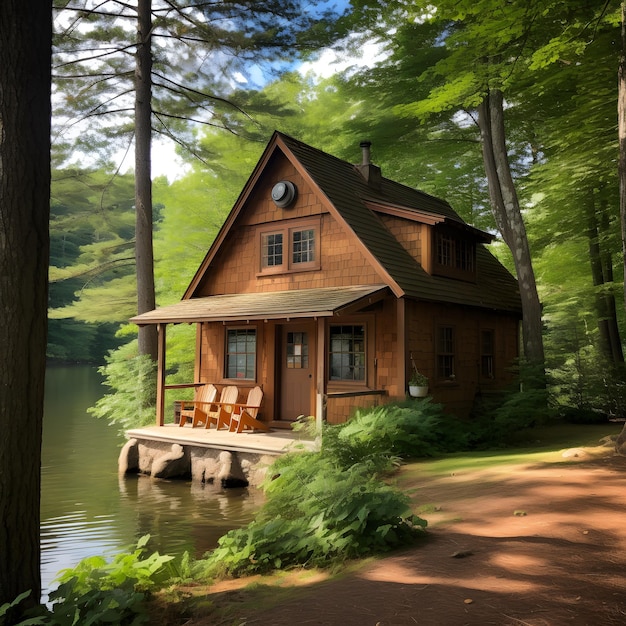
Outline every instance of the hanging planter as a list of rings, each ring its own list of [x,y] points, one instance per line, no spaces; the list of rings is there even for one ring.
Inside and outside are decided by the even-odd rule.
[[[409,388],[409,393],[411,397],[426,397],[428,394],[428,378],[422,374],[415,370],[408,384]]]
[[[428,386],[409,385],[409,393],[411,397],[418,397],[416,398],[425,397],[428,395]]]

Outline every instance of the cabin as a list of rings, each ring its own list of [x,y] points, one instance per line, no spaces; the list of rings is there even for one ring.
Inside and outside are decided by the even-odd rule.
[[[447,202],[388,179],[371,161],[369,141],[356,146],[357,165],[339,159],[280,132],[275,132],[180,302],[133,317],[135,324],[157,324],[159,339],[157,426],[165,422],[166,329],[171,323],[196,325],[195,380],[189,384],[211,383],[217,387],[238,386],[242,399],[250,388],[260,386],[264,400],[257,418],[273,429],[287,428],[302,415],[335,424],[346,421],[355,409],[406,398],[410,376],[416,370],[428,378],[428,395],[458,417],[468,416],[477,397],[512,383],[510,367],[518,355],[521,308],[517,281],[486,248],[494,237],[465,223]]]

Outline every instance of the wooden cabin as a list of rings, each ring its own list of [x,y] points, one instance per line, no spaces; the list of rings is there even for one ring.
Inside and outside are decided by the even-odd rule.
[[[243,396],[252,386],[261,386],[265,395],[259,418],[274,427],[288,426],[302,414],[337,423],[347,420],[354,409],[405,398],[414,367],[429,378],[429,395],[459,417],[468,415],[477,395],[501,388],[512,381],[509,367],[518,355],[518,330],[521,312],[517,281],[486,248],[494,237],[465,223],[447,202],[390,180],[370,160],[370,143],[361,143],[361,164],[346,162],[276,131],[180,302],[134,317],[135,324],[158,324],[160,339],[157,424],[164,424],[165,363],[165,335],[167,324],[194,323],[197,328],[194,383],[207,382],[220,386],[237,385]]]

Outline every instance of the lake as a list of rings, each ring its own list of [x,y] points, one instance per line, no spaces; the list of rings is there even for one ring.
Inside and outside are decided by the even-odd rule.
[[[84,557],[95,555],[109,556],[130,549],[141,536],[149,533],[151,537],[150,547],[162,553],[178,555],[186,551],[197,557],[215,546],[218,538],[231,528],[243,526],[251,520],[261,501],[260,492],[250,489],[224,490],[218,487],[182,481],[156,481],[144,476],[117,477],[117,458],[124,439],[117,426],[109,426],[106,421],[92,416],[86,412],[106,391],[96,368],[81,367],[49,367],[46,374],[42,461],[41,526],[43,600],[47,600],[47,593],[57,586],[52,581],[61,569],[75,566]]]

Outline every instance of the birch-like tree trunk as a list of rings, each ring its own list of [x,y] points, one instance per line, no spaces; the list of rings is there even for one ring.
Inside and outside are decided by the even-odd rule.
[[[50,119],[52,4],[50,0],[2,0],[0,6],[0,434],[0,604],[13,601],[20,593],[31,591],[27,600],[2,623],[17,624],[21,606],[39,604],[41,587],[39,538],[41,445],[46,354],[49,241],[50,172]]]
[[[152,27],[151,0],[139,0],[135,77],[135,198],[136,222],[135,235],[137,294],[137,306],[138,314],[153,310],[156,305],[154,277],[153,238],[153,216],[151,175],[152,97],[152,54],[151,47]],[[139,355],[150,355],[153,360],[157,360],[157,333],[155,324],[139,327],[138,337]]]
[[[503,93],[498,90],[491,90],[485,97],[478,108],[478,118],[485,169],[488,183],[492,211],[498,228],[505,242],[512,252],[520,292],[523,316],[522,324],[524,355],[531,365],[544,367],[544,353],[542,331],[542,314],[526,231],[511,171],[506,145],[503,102]]]

